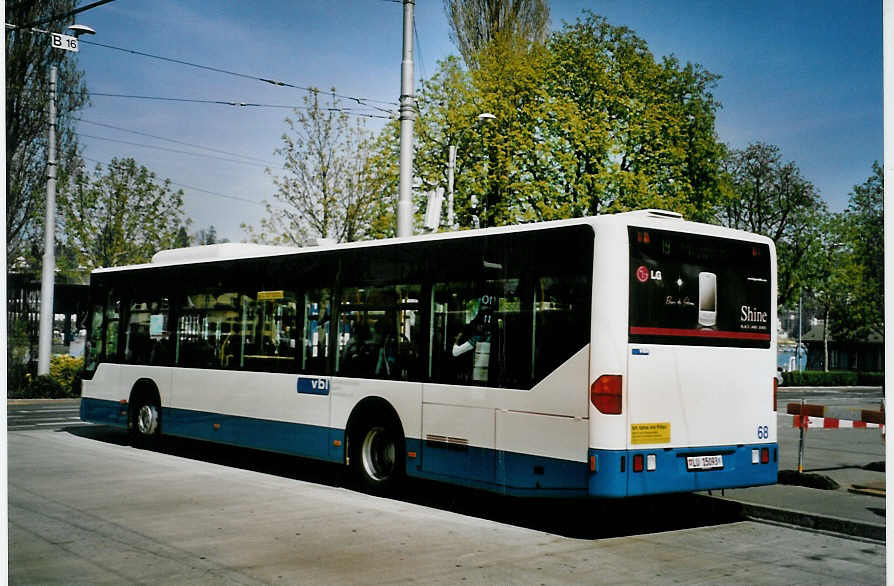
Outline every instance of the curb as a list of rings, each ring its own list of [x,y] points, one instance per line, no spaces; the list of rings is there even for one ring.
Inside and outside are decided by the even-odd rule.
[[[757,520],[762,520],[802,527],[809,529],[825,531],[884,542],[886,537],[886,526],[881,524],[875,524],[793,510],[788,510],[766,505],[758,505],[744,502],[725,497],[711,496],[704,497],[736,506],[742,516]]]

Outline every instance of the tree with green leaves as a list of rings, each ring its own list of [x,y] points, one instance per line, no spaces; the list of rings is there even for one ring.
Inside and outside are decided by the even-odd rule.
[[[722,225],[768,236],[774,240],[777,249],[778,265],[778,301],[781,306],[788,306],[797,301],[800,291],[815,289],[817,275],[823,273],[815,268],[824,263],[829,251],[827,206],[812,184],[804,178],[794,162],[784,162],[778,146],[758,142],[739,150],[730,150],[724,164],[726,195],[717,207],[717,219]]]
[[[178,233],[191,222],[184,216],[182,190],[173,191],[169,180],[159,181],[154,173],[129,158],[112,160],[104,170],[99,164],[92,175],[86,172],[69,182],[65,197],[60,202],[64,225],[62,244],[74,253],[80,266],[87,270],[96,268],[148,262],[156,251],[176,247]]]
[[[450,35],[468,67],[473,68],[478,65],[478,59],[482,51],[493,42],[510,41],[516,42],[520,40],[529,43],[541,43],[546,39],[549,32],[550,9],[546,0],[444,0],[444,7],[450,26]]]
[[[78,166],[78,147],[72,115],[87,103],[87,91],[83,81],[83,72],[77,69],[76,54],[52,48],[47,35],[22,28],[6,28],[6,224],[7,256],[11,261],[21,255],[31,257],[32,263],[42,255],[46,194],[48,125],[50,70],[54,65],[58,69],[56,103],[57,179],[60,185],[65,183],[70,172]],[[75,0],[47,0],[40,2],[11,2],[6,4],[5,15],[7,25],[25,26],[54,15],[68,13],[76,7]],[[51,22],[41,27],[59,31],[62,22]]]
[[[850,195],[848,207],[842,215],[841,242],[844,258],[837,263],[836,272],[840,293],[833,299],[831,330],[837,340],[864,341],[872,335],[884,338],[884,217],[883,213],[884,187],[883,167],[874,162],[872,175],[863,183],[854,187]]]
[[[353,123],[342,108],[333,88],[329,101],[321,102],[321,93],[313,90],[305,99],[305,109],[294,109],[294,118],[285,118],[289,130],[282,135],[283,146],[275,151],[283,160],[284,175],[272,175],[277,191],[274,195],[275,203],[267,203],[267,217],[262,219],[260,229],[242,224],[250,240],[281,245],[307,245],[318,237],[343,242],[360,240],[369,234],[379,206],[380,193],[376,190],[375,171],[370,164],[372,139],[360,121]]]
[[[682,212],[689,219],[710,220],[722,191],[720,167],[725,151],[714,133],[714,115],[718,105],[710,92],[718,77],[693,64],[682,65],[672,57],[657,62],[644,41],[627,28],[614,26],[588,11],[584,17],[554,33],[544,45],[509,39],[489,44],[479,51],[474,69],[464,69],[456,57],[441,62],[435,75],[421,84],[416,173],[426,185],[446,186],[448,146],[458,146],[455,181],[457,214],[461,226],[470,226],[473,214],[480,217],[483,225],[500,225],[656,207]],[[495,117],[482,123],[477,115],[490,113]]]
[[[207,229],[200,229],[189,239],[188,237],[186,246],[189,246],[190,241],[197,246],[218,244],[221,243],[227,243],[230,241],[225,238],[222,239],[218,237],[216,229],[214,225],[210,225]]]

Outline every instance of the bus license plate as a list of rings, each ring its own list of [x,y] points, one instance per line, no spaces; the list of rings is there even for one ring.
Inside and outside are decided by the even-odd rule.
[[[687,457],[687,470],[706,470],[722,468],[723,466],[722,455],[705,455],[701,456]]]

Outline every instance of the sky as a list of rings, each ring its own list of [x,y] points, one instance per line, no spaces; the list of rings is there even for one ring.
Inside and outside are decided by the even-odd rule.
[[[245,240],[242,222],[258,227],[275,190],[271,175],[281,174],[281,160],[276,154],[291,106],[302,104],[307,91],[265,83],[253,78],[275,79],[299,87],[335,88],[339,94],[379,101],[366,103],[397,111],[402,51],[402,7],[399,0],[259,0],[237,2],[225,0],[117,0],[77,15],[76,22],[94,27],[96,36],[84,36],[76,57],[92,97],[90,106],[81,112],[77,128],[89,167],[120,157],[131,157],[184,191],[185,210],[193,232],[215,225],[219,239]],[[589,9],[615,25],[628,27],[647,42],[656,58],[671,54],[721,76],[713,93],[723,107],[717,112],[716,131],[720,140],[736,149],[757,141],[778,145],[784,160],[794,162],[835,212],[845,208],[851,189],[871,176],[873,162],[883,160],[882,9],[881,1],[723,2],[695,0],[551,0],[551,28],[557,30]],[[415,82],[433,75],[438,61],[458,52],[451,41],[441,0],[416,0]],[[100,94],[240,102],[284,107],[245,107],[182,101],[105,96]],[[136,54],[130,50],[243,75],[232,75]],[[370,130],[380,129],[385,120],[362,117]],[[362,109],[379,116],[380,110]]]

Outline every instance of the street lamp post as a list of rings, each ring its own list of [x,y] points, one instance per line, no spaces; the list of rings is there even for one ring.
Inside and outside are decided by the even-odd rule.
[[[55,132],[56,116],[56,95],[57,67],[52,66],[50,73],[49,130],[48,144],[46,212],[45,217],[45,248],[43,258],[41,286],[38,356],[38,375],[48,375],[53,334],[54,310],[53,312],[55,260],[54,248],[56,173],[56,136]]]
[[[52,348],[54,312],[55,243],[54,235],[56,211],[56,181],[57,173],[56,150],[56,99],[57,67],[53,66],[50,71],[49,129],[47,159],[47,188],[45,222],[45,248],[43,258],[41,285],[37,375],[49,374],[50,357]],[[92,28],[75,24],[68,28],[77,37],[83,34],[96,34]]]

